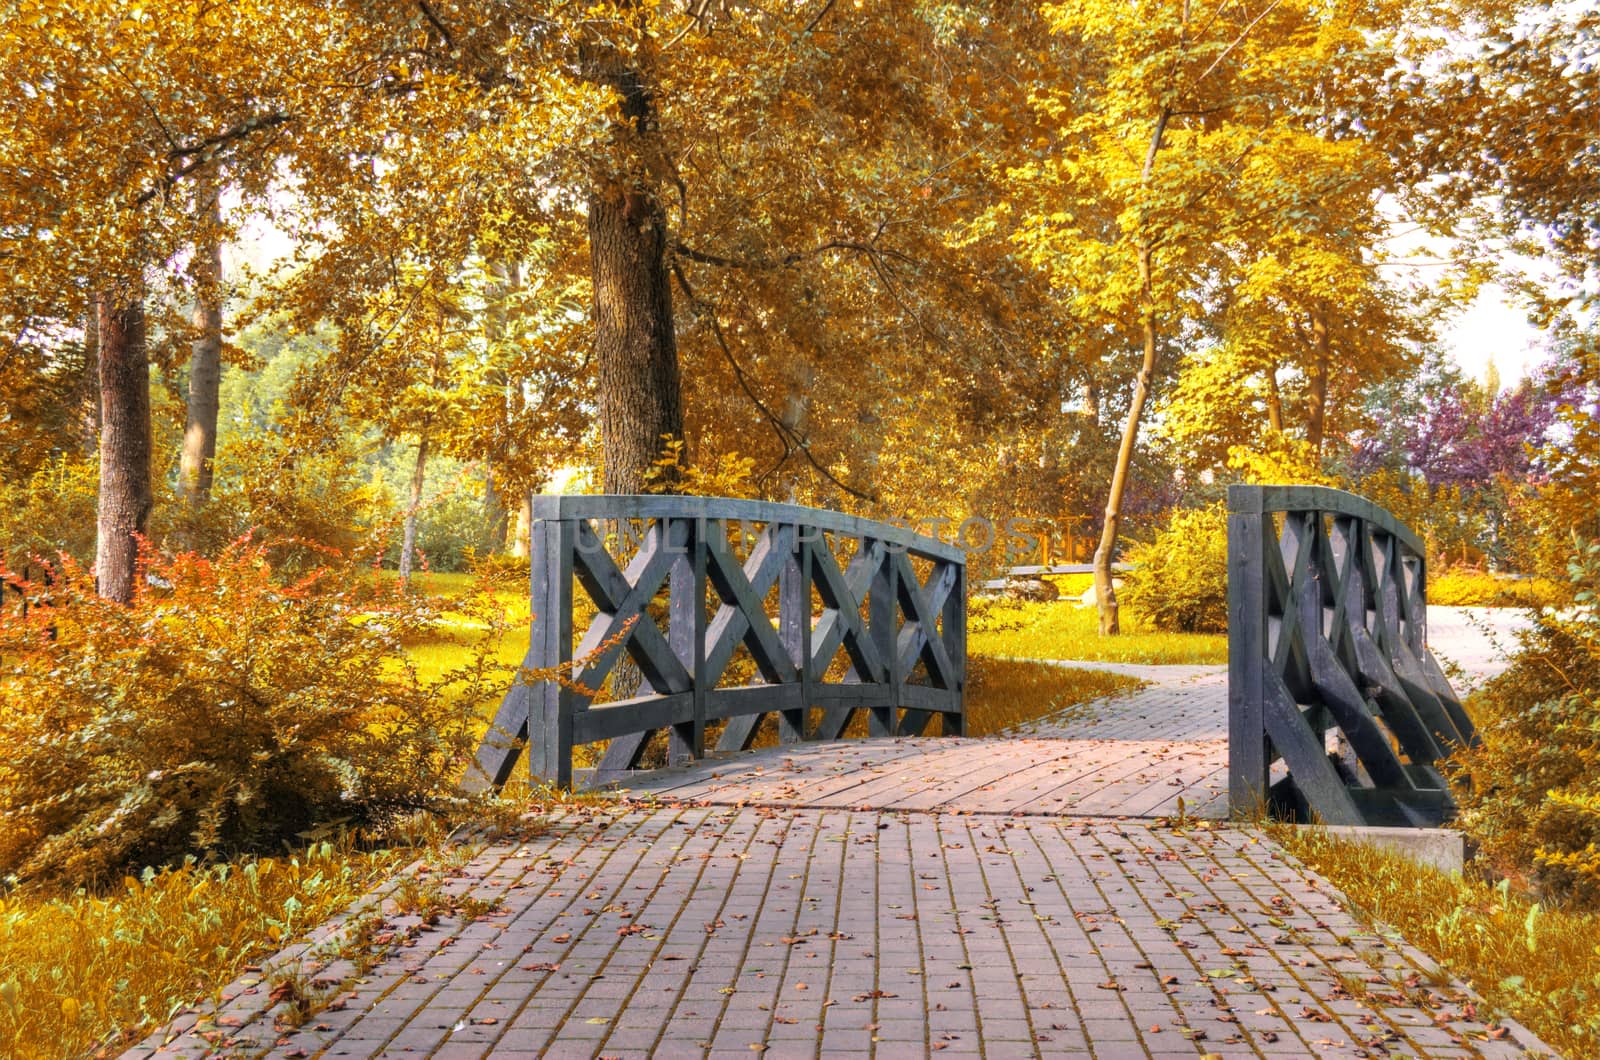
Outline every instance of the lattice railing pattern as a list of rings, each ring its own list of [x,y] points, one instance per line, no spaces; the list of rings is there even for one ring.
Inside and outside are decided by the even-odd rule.
[[[597,771],[602,776],[637,767],[652,737],[665,733],[668,762],[681,762],[705,754],[707,722],[724,721],[716,750],[746,750],[771,716],[780,742],[839,738],[859,711],[867,714],[870,735],[922,735],[936,716],[944,735],[965,735],[965,556],[960,550],[891,525],[806,507],[704,496],[536,496],[531,531],[531,641],[523,671],[560,677],[518,681],[507,694],[481,747],[468,785],[505,784],[525,747],[533,777],[562,786],[571,784],[573,746],[609,740]],[[596,704],[595,695],[626,655],[643,678],[637,696]],[[576,592],[585,593],[596,612],[584,635],[574,641]]]
[[[1425,549],[1415,534],[1386,511],[1355,495],[1323,487],[1235,486],[1229,489],[1230,798],[1235,814],[1249,814],[1264,806],[1305,819],[1313,815],[1330,824],[1435,825],[1451,817],[1454,807],[1439,767],[1444,756],[1475,740],[1474,728],[1427,645]]]

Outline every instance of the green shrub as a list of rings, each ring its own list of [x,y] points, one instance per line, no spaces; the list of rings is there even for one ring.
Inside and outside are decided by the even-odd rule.
[[[1450,606],[1526,607],[1560,607],[1571,600],[1570,586],[1543,578],[1513,578],[1468,568],[1451,568],[1438,575],[1429,576],[1427,587],[1428,604]]]
[[[19,572],[42,561],[53,562],[58,555],[66,553],[84,565],[92,562],[95,544],[98,488],[98,463],[92,460],[58,456],[27,478],[0,480],[0,559]]]
[[[1508,670],[1488,683],[1470,702],[1482,744],[1458,756],[1457,767],[1470,784],[1461,791],[1460,825],[1502,872],[1530,878],[1547,894],[1570,897],[1590,906],[1600,905],[1600,598],[1600,546],[1594,546],[1572,568],[1577,604],[1567,612],[1543,612],[1522,639],[1521,649]]]
[[[246,534],[268,544],[273,565],[280,569],[312,569],[326,564],[330,552],[348,556],[386,545],[400,522],[387,491],[367,478],[360,450],[342,439],[318,450],[296,445],[290,437],[273,430],[258,431],[225,437],[215,462],[215,482],[209,501],[197,510],[164,493],[151,519],[150,536],[169,551],[192,550],[211,556]]]
[[[89,579],[68,559],[57,573],[48,604],[0,627],[0,782],[0,875],[26,880],[93,881],[139,866],[276,848],[282,841],[335,824],[380,825],[395,813],[448,807],[464,760],[481,728],[473,712],[490,688],[503,689],[510,677],[490,660],[499,636],[486,636],[459,667],[425,683],[406,657],[405,645],[435,627],[444,605],[419,594],[406,594],[345,568],[322,568],[288,583],[274,575],[264,546],[242,538],[210,561],[189,553],[170,560],[147,555],[147,578],[133,606],[122,607],[95,596]],[[481,605],[457,600],[450,606],[499,633],[505,624],[485,593]]]
[[[1169,632],[1225,632],[1227,628],[1227,520],[1225,506],[1218,504],[1199,509],[1175,510],[1150,542],[1136,545],[1126,555],[1132,567],[1118,596],[1148,627]]]

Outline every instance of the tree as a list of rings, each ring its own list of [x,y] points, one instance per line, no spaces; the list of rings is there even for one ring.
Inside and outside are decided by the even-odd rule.
[[[549,320],[581,290],[588,318],[559,325],[569,386],[562,403],[594,402],[608,489],[635,489],[667,435],[683,435],[691,451],[755,450],[768,488],[809,491],[813,499],[862,504],[875,491],[862,480],[881,436],[862,427],[865,404],[880,424],[924,394],[977,389],[966,373],[1013,361],[1037,338],[1043,300],[1016,264],[1004,230],[962,232],[996,184],[978,148],[1027,134],[1025,92],[1043,61],[1020,44],[1037,18],[1028,5],[980,5],[972,11],[866,3],[860,9],[766,12],[707,5],[688,15],[618,3],[526,23],[522,13],[466,2],[436,9],[414,27],[413,49],[384,74],[395,88],[363,99],[361,116],[298,159],[317,257],[286,293],[303,318],[362,319],[339,310],[351,286],[393,291],[394,262],[413,256],[439,265],[443,276],[473,258],[517,263],[530,278],[539,258],[547,281],[525,294]],[[985,91],[984,74],[1014,67],[1021,84],[1015,96]],[[383,385],[383,373],[351,373],[320,385]]]
[[[198,508],[209,498],[213,477],[213,461],[216,453],[223,338],[223,291],[220,192],[213,181],[196,186],[200,201],[196,206],[205,216],[191,266],[195,294],[194,323],[195,335],[189,367],[186,424],[179,472],[179,491],[190,505]]]
[[[1600,66],[1592,60],[1600,41],[1600,14],[1589,5],[1546,3],[1491,4],[1479,1],[1445,8],[1443,14],[1423,6],[1417,13],[1414,38],[1444,59],[1416,66],[1401,82],[1382,126],[1385,141],[1410,177],[1409,202],[1440,233],[1459,239],[1475,265],[1493,267],[1504,258],[1505,244],[1555,262],[1565,282],[1554,284],[1510,276],[1540,320],[1557,322],[1571,300],[1593,304],[1600,239],[1600,154],[1595,150],[1600,124]],[[1463,23],[1480,44],[1472,50],[1441,45],[1461,36]]]
[[[0,258],[8,272],[0,303],[6,351],[63,347],[80,320],[87,291],[98,305],[103,480],[97,570],[103,592],[120,600],[132,593],[135,541],[151,505],[144,299],[151,277],[172,262],[206,224],[184,206],[189,182],[227,162],[238,186],[259,202],[275,172],[288,126],[300,119],[315,127],[318,106],[338,107],[318,89],[340,82],[333,67],[321,66],[347,39],[336,14],[307,5],[259,4],[221,8],[130,9],[104,2],[40,0],[0,36],[0,58],[13,87],[0,102],[0,123],[9,133],[0,143]],[[309,39],[329,42],[324,51],[309,54],[299,45]]]
[[[98,304],[99,369],[102,417],[100,452],[101,477],[95,573],[100,594],[121,604],[132,601],[140,536],[144,533],[153,503],[150,476],[150,410],[144,308],[141,292],[124,287],[103,293]]]
[[[1081,314],[1099,320],[1138,349],[1137,364],[1094,562],[1102,633],[1116,633],[1119,625],[1112,570],[1124,498],[1145,409],[1163,358],[1177,342],[1192,343],[1210,312],[1231,255],[1248,263],[1261,255],[1266,232],[1319,192],[1316,183],[1274,168],[1271,160],[1314,150],[1328,113],[1320,86],[1365,69],[1384,54],[1385,34],[1367,9],[1275,2],[1252,4],[1141,3],[1133,10],[1099,0],[1080,0],[1050,8],[1053,31],[1084,51],[1093,89],[1050,92],[1040,105],[1061,123],[1055,156],[1018,173],[1017,192],[1033,203],[1026,236],[1040,265]]]

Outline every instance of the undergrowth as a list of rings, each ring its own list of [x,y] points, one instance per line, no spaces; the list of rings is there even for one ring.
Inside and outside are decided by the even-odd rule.
[[[1482,855],[1500,874],[1525,880],[1542,895],[1564,897],[1600,911],[1600,546],[1592,546],[1573,561],[1570,573],[1574,605],[1565,612],[1543,611],[1519,638],[1519,651],[1506,671],[1487,682],[1468,702],[1482,742],[1453,758],[1461,810],[1457,824],[1481,846]]]
[[[1428,603],[1435,606],[1538,607],[1562,607],[1571,602],[1572,591],[1570,586],[1548,578],[1519,578],[1460,567],[1429,575],[1427,586]]]
[[[351,904],[403,861],[404,849],[367,851],[323,841],[293,856],[248,858],[203,868],[191,863],[163,872],[147,871],[99,894],[83,890],[60,895],[25,893],[0,896],[0,1052],[23,1058],[79,1056],[99,1045],[128,1045],[187,1003],[219,989],[250,963]]]
[[[371,828],[414,810],[446,811],[458,803],[454,784],[479,735],[478,704],[513,679],[490,655],[506,624],[493,602],[470,597],[451,606],[469,611],[480,647],[458,653],[455,667],[425,681],[405,657],[408,643],[434,635],[443,605],[421,594],[372,591],[345,565],[285,576],[269,562],[267,547],[243,537],[209,560],[190,553],[169,558],[146,552],[137,599],[128,607],[98,597],[89,575],[63,556],[49,584],[0,573],[6,587],[34,601],[28,613],[0,624],[0,743],[12,750],[0,762],[0,873],[13,885],[94,886],[146,865],[178,864],[189,854],[207,863],[239,854],[271,852],[299,836],[348,824]]]
[[[1357,914],[1375,925],[1387,925],[1429,955],[1449,973],[1472,987],[1495,1007],[1526,1025],[1548,1044],[1570,1058],[1600,1056],[1600,914],[1540,902],[1513,889],[1508,881],[1492,884],[1470,875],[1453,875],[1418,865],[1400,855],[1337,839],[1320,829],[1275,825],[1268,829],[1284,847],[1343,891]]]

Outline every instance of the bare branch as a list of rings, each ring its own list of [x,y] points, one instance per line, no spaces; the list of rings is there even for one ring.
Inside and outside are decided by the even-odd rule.
[[[774,467],[762,475],[763,480],[774,472],[797,450],[814,469],[840,489],[857,498],[872,503],[879,503],[879,497],[849,485],[838,478],[815,458],[805,437],[775,414],[753,389],[742,367],[734,356],[716,315],[716,306],[702,300],[696,295],[679,264],[675,262],[671,266],[675,277],[689,302],[702,311],[710,324],[713,335],[725,359],[733,371],[741,389],[774,430],[784,448],[784,455]]]

